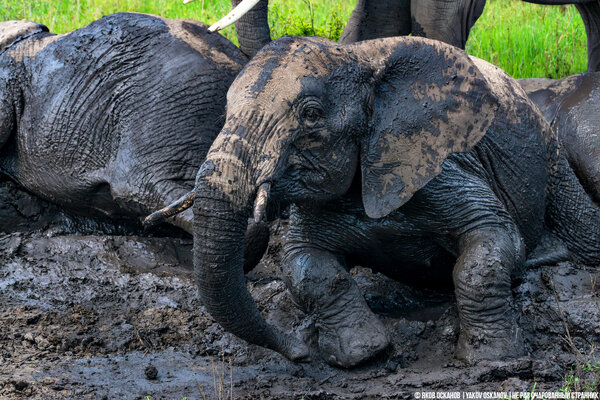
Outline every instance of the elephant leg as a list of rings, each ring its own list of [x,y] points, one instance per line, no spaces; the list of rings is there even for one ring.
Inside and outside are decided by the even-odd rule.
[[[600,71],[600,1],[595,1],[582,4],[577,4],[576,6],[583,20],[586,29],[588,53],[588,71],[592,72]]]
[[[464,49],[470,30],[480,16],[484,9],[486,0],[411,0],[412,34],[416,36],[420,36],[445,42],[454,46]]]
[[[357,4],[340,38],[340,43],[352,43],[364,40],[410,34],[411,30],[410,7],[410,0],[358,0]]]
[[[285,254],[283,264],[284,278],[295,302],[307,313],[315,318],[319,336],[318,342],[321,353],[330,364],[347,368],[360,364],[384,350],[390,343],[386,330],[379,318],[370,310],[353,279],[334,254],[325,251],[304,248]]]
[[[254,56],[260,49],[271,41],[269,24],[268,23],[268,0],[262,0],[235,23],[240,50],[250,58]],[[232,0],[232,8],[237,7],[242,0]]]
[[[519,237],[514,229],[483,227],[465,234],[459,239],[459,255],[453,271],[453,276],[460,320],[460,335],[456,351],[456,357],[471,363],[484,359],[493,360],[518,357],[524,354],[523,340],[513,307],[513,300],[511,290],[511,272],[515,265],[523,261]]]

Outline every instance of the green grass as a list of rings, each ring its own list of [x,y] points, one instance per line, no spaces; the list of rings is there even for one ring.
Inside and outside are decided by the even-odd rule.
[[[539,6],[515,0],[488,0],[484,13],[473,29],[467,45],[467,51],[500,67],[516,78],[533,77],[545,77],[558,78],[586,70],[587,58],[585,32],[580,16],[574,6]],[[133,11],[155,14],[170,18],[190,18],[209,23],[214,22],[230,10],[230,0],[198,0],[185,6],[178,0],[1,0],[0,11],[0,20],[27,19],[44,23],[55,33],[69,32],[105,15],[121,11]],[[274,38],[286,35],[315,35],[338,39],[355,4],[355,0],[270,0],[270,26]],[[235,31],[232,26],[221,33],[236,43]]]

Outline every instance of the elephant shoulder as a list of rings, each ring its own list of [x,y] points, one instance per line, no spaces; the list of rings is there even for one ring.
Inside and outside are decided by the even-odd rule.
[[[171,19],[161,18],[168,28],[169,34],[174,38],[184,42],[202,56],[220,65],[228,65],[232,67],[241,67],[247,63],[248,59],[233,43],[219,33],[212,33],[208,32],[208,26],[202,22],[190,19]]]

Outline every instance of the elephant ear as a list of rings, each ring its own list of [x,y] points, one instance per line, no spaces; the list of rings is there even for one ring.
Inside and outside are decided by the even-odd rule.
[[[422,38],[386,38],[379,41],[363,42],[355,46],[371,46],[367,54],[362,55],[374,69],[373,105],[369,134],[362,138],[361,147],[362,197],[367,216],[380,219],[404,204],[421,188],[441,172],[444,160],[453,153],[467,151],[477,144],[490,126],[499,102],[482,74],[462,50],[442,43]]]
[[[49,30],[46,26],[35,22],[18,20],[20,21],[12,21],[0,22],[0,52],[12,44],[18,41],[37,33],[44,32],[48,32]]]

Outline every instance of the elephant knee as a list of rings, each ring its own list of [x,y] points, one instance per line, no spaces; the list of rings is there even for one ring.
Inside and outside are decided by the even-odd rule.
[[[307,252],[286,256],[283,263],[284,278],[296,302],[308,312],[323,308],[334,302],[342,296],[350,292],[356,284],[348,272],[334,256],[325,252],[315,251]]]
[[[519,239],[506,232],[491,231],[489,232],[477,232],[465,238],[461,241],[462,250],[453,271],[453,275],[459,310],[467,322],[478,323],[488,323],[497,322],[504,319],[504,313],[511,304],[511,274],[515,266],[523,263],[523,253]]]

